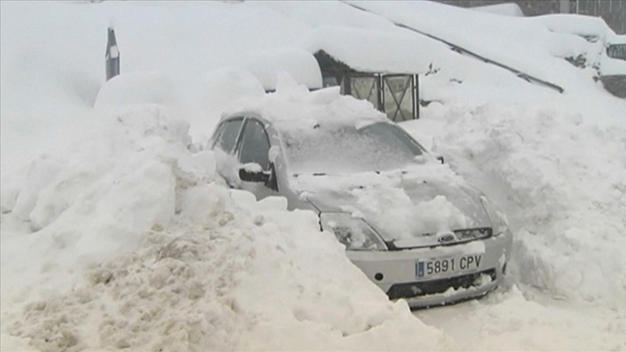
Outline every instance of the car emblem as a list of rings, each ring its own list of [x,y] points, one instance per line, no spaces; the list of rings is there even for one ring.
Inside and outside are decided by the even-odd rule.
[[[449,243],[456,242],[456,236],[451,232],[448,232],[440,234],[437,237],[438,242],[443,244],[445,243]]]

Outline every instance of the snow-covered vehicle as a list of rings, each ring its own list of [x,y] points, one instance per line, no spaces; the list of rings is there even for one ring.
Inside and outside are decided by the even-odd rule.
[[[334,233],[345,247],[347,256],[357,266],[392,299],[406,299],[411,307],[423,307],[445,304],[485,295],[501,283],[509,260],[512,237],[505,220],[488,199],[452,171],[403,130],[367,103],[351,97],[321,91],[303,94],[300,100],[271,95],[223,115],[208,146],[216,152],[217,170],[231,187],[248,190],[260,198],[274,195],[287,197],[289,209],[311,209],[319,215],[321,229]]]

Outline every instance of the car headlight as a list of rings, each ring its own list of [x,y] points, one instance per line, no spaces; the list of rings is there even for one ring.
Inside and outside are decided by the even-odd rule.
[[[347,250],[387,250],[386,246],[384,242],[372,227],[363,220],[358,218],[353,217],[347,213],[322,213],[320,217],[322,229],[334,233],[341,243],[345,245]]]
[[[497,210],[496,206],[490,201],[486,197],[482,196],[481,201],[483,205],[492,224],[493,230],[493,234],[497,236],[505,233],[509,229],[507,220],[505,215]]]

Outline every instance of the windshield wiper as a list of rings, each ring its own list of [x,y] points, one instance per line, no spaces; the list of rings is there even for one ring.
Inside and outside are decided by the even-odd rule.
[[[313,174],[309,174],[307,175],[318,176],[324,176],[327,174],[325,173],[311,173]],[[298,173],[294,173],[293,175],[294,177],[298,177],[302,174]]]

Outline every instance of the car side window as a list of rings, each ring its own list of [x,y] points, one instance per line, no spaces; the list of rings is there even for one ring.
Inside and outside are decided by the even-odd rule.
[[[240,164],[253,163],[258,163],[265,171],[269,170],[269,155],[270,145],[268,136],[263,125],[258,120],[250,119],[246,124],[244,131],[242,145],[240,155]]]
[[[243,118],[238,118],[225,122],[221,132],[217,140],[217,146],[225,152],[227,153],[231,153],[235,146],[241,127],[243,123]]]

